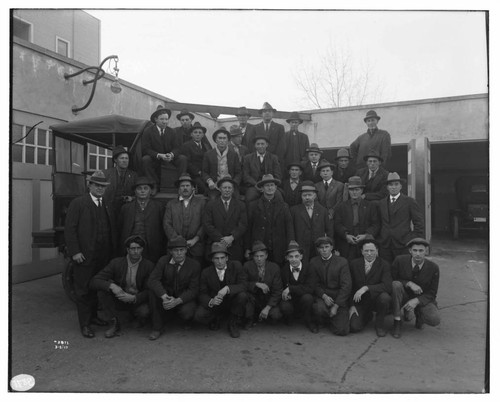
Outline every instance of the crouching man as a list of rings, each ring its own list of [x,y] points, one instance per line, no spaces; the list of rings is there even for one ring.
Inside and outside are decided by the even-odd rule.
[[[210,256],[213,265],[203,270],[201,275],[199,300],[200,304],[197,309],[195,315],[195,321],[208,325],[210,330],[219,330],[222,318],[229,313],[228,328],[231,337],[237,338],[241,335],[237,323],[243,319],[248,298],[246,291],[246,278],[240,261],[229,261],[229,253],[223,243],[217,242],[212,244]]]
[[[415,328],[422,329],[424,323],[433,326],[437,326],[440,322],[440,317],[437,305],[436,299],[439,283],[439,268],[437,264],[425,258],[428,251],[429,243],[424,238],[415,238],[406,243],[409,249],[410,255],[403,255],[397,256],[392,265],[392,295],[394,322],[394,326],[392,334],[395,338],[401,338],[401,309],[404,309],[404,317],[406,321],[411,321],[415,315]]]
[[[125,240],[126,256],[113,259],[109,264],[93,277],[90,283],[90,288],[96,290],[99,299],[107,316],[111,318],[111,326],[105,333],[105,338],[111,338],[119,334],[120,328],[120,323],[118,317],[118,311],[129,311],[137,320],[137,327],[143,326],[150,312],[148,305],[149,299],[149,293],[147,287],[147,282],[155,264],[141,256],[146,244],[145,240],[140,235],[134,235],[129,237]]]

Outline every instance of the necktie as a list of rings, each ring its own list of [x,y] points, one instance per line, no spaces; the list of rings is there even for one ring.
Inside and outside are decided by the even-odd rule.
[[[293,269],[292,267],[292,272],[294,273],[298,273],[300,272],[300,268],[296,267],[294,267]]]
[[[229,202],[228,201],[224,201],[225,210],[228,211],[229,207]]]
[[[290,186],[292,190],[296,190],[294,189],[296,188],[298,183],[296,182],[298,181],[293,180],[290,182]]]
[[[396,200],[396,198],[395,197],[391,197],[391,204],[393,204]]]
[[[177,263],[176,265],[175,263],[176,272],[178,273],[180,271],[181,265]]]
[[[269,125],[270,124],[266,123],[265,128],[265,132],[268,133],[269,131]]]
[[[262,165],[263,161],[264,157],[261,155],[259,155],[259,160]]]
[[[315,163],[312,164],[313,174],[317,173],[316,172],[317,164]]]
[[[97,198],[98,204],[97,206],[100,208],[102,207],[101,198]]]
[[[370,272],[371,268],[371,264],[370,264],[365,261],[365,274],[368,274]]]
[[[370,170],[369,173],[369,179],[372,179],[374,174],[374,172]]]
[[[325,191],[327,191],[329,186],[327,181],[325,181],[324,184]]]
[[[418,277],[419,271],[419,267],[420,266],[416,265],[414,267],[413,265],[412,272],[412,279],[414,280]]]
[[[312,218],[313,212],[313,207],[307,207],[307,211],[310,218]]]
[[[164,129],[161,129],[160,131],[160,135],[163,136],[164,132]]]

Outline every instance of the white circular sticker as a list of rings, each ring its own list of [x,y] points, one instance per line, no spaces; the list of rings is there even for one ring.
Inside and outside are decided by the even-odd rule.
[[[35,380],[33,376],[26,374],[19,374],[12,378],[10,382],[10,386],[12,390],[17,391],[27,391],[34,387],[35,383]]]

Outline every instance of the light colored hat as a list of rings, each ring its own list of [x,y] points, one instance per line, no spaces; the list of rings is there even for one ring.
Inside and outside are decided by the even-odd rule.
[[[96,170],[88,179],[88,181],[93,183],[98,184],[105,186],[111,185],[110,184],[105,177],[104,172],[101,170]]]
[[[341,158],[346,158],[351,159],[348,149],[344,148],[340,148],[337,153],[335,160],[337,160]]]
[[[282,182],[279,180],[274,178],[272,174],[264,174],[262,178],[256,185],[256,187],[261,188],[267,183],[273,182],[274,183],[277,185],[278,185]]]
[[[262,114],[264,110],[270,110],[274,112],[276,112],[276,108],[275,110],[268,102],[264,102],[263,106],[262,107],[259,111],[260,114]]]
[[[285,250],[285,254],[287,254],[291,252],[296,251],[300,252],[302,255],[304,252],[304,250],[300,246],[295,240],[291,240],[286,251]]]
[[[396,182],[397,181],[401,183],[406,182],[406,180],[401,178],[397,172],[390,172],[388,175],[386,180],[385,183],[388,184],[392,182]]]
[[[229,256],[230,255],[231,255],[226,246],[221,242],[213,242],[211,246],[211,251],[209,254],[210,258],[213,254],[220,253],[224,253]]]

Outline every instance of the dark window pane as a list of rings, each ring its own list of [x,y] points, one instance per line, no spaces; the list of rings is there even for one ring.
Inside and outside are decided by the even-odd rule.
[[[88,152],[91,153],[96,153],[96,148],[98,147],[94,146],[96,145],[90,144],[88,146]]]
[[[17,124],[13,124],[12,127],[12,142],[15,142],[19,140],[23,137],[23,126]]]
[[[35,129],[34,129],[30,131],[31,127],[26,127],[26,134],[25,143],[34,145],[35,143]],[[29,135],[28,133],[29,131]]]
[[[22,162],[22,146],[20,145],[13,145],[12,148],[12,160],[15,162]]]
[[[96,157],[91,155],[89,157],[89,170],[96,170]]]
[[[39,129],[38,132],[38,138],[37,143],[38,145],[47,146],[47,131],[42,129]]]
[[[53,166],[54,164],[54,154],[53,149],[50,149],[49,152],[49,165]]]
[[[31,26],[28,24],[14,17],[13,22],[13,35],[24,40],[29,41],[30,39],[30,34]]]
[[[37,164],[41,165],[45,165],[46,163],[46,155],[47,149],[37,148]]]
[[[107,168],[109,168],[113,166],[113,161],[112,157],[108,157],[107,160]]]
[[[99,158],[99,162],[98,169],[105,169],[105,157],[100,156]]]
[[[32,147],[26,147],[26,156],[25,163],[29,163],[33,164],[34,162],[34,153],[35,149]]]

